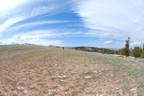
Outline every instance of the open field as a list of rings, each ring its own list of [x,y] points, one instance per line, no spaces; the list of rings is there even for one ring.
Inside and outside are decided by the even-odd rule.
[[[78,51],[73,50],[69,49],[62,50],[61,48],[49,47],[43,47],[31,45],[13,45],[9,46],[0,46],[0,96],[144,96],[144,59],[125,58],[121,57],[116,57],[112,55],[108,55],[97,53]]]

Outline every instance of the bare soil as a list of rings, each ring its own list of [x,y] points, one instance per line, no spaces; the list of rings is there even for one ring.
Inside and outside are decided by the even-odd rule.
[[[144,96],[144,77],[138,77],[131,75],[130,76],[126,70],[119,69],[115,64],[104,63],[103,61],[95,59],[95,55],[100,53],[91,54],[86,52],[76,51],[68,49],[63,50],[59,48],[53,48],[48,47],[44,48],[39,47],[34,49],[16,50],[15,51],[9,50],[0,52],[0,96]]]

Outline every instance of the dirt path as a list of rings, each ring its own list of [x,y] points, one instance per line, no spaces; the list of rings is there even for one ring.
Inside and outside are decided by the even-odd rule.
[[[9,52],[1,55],[0,60],[0,96],[144,96],[144,78],[142,77],[137,77],[127,74],[129,73],[125,70],[121,70],[114,64],[108,64],[104,63],[100,60],[96,60],[93,54],[88,53],[70,50],[65,50],[53,48],[49,48],[45,49],[25,50],[21,51]]]

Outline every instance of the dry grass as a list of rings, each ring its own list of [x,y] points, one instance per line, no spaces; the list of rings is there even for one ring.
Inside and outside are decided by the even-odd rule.
[[[19,45],[15,46],[7,46],[7,50],[0,51],[0,90],[0,96],[144,96],[144,77],[143,73],[144,65],[143,60],[136,60],[128,59],[120,57],[116,57],[97,53],[90,53],[78,51],[67,49],[63,51],[62,49],[51,47],[30,46],[22,46]]]

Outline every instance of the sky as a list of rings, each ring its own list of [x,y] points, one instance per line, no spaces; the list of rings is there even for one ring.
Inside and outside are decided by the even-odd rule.
[[[27,43],[48,46],[48,45],[63,46],[70,46],[68,47],[77,46],[91,46],[107,48],[123,48],[126,40],[129,36],[131,39],[130,47],[143,45],[144,41],[144,0],[0,0],[0,44],[22,44]]]

